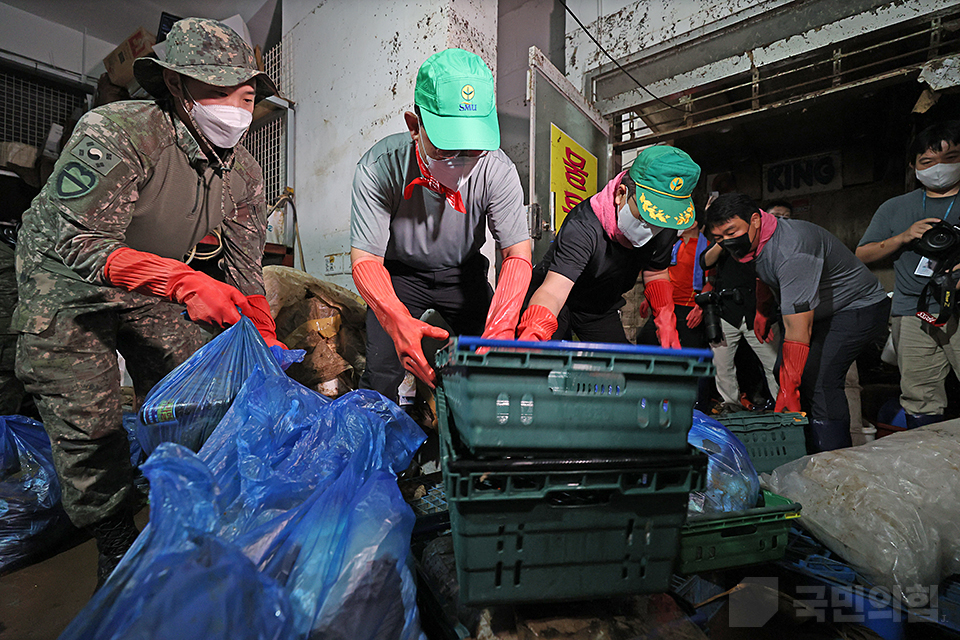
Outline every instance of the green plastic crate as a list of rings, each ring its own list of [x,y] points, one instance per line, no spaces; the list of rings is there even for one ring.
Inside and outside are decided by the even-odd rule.
[[[758,473],[768,473],[782,465],[807,455],[804,426],[809,422],[803,413],[772,413],[738,412],[716,418],[744,444]]]
[[[680,530],[685,520],[689,492],[703,487],[706,470],[705,455],[636,455],[629,464],[625,458],[478,460],[457,456],[447,430],[441,427],[442,467],[456,560],[460,602],[469,606],[593,598],[667,591],[677,560]]]
[[[792,520],[800,516],[801,505],[771,492],[762,490],[763,505],[755,508],[721,515],[702,515],[690,516],[681,531],[678,573],[683,575],[777,560],[783,557]]]
[[[494,349],[481,354],[463,344],[471,344],[467,338],[460,338],[438,352],[436,360],[449,412],[466,447],[472,451],[521,451],[527,453],[549,450],[644,450],[680,453],[686,451],[699,377],[714,375],[710,351],[692,350],[673,352],[656,348],[575,343],[541,343],[555,349]],[[621,348],[622,352],[589,350]]]

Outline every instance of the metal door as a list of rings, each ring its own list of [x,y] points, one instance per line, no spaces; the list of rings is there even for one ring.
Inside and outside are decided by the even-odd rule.
[[[534,239],[534,263],[543,256],[567,212],[580,201],[586,199],[604,187],[613,175],[614,161],[610,137],[611,125],[546,58],[538,48],[530,47],[527,98],[530,108],[530,162],[529,181],[531,234]]]

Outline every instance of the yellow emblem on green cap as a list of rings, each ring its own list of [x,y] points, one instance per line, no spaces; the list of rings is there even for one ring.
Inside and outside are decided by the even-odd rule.
[[[675,177],[670,183],[670,188],[672,191],[676,191],[680,190],[683,186],[683,179],[680,177]]]
[[[464,100],[469,102],[474,99],[475,91],[472,85],[467,84],[463,87],[461,91],[461,95]]]

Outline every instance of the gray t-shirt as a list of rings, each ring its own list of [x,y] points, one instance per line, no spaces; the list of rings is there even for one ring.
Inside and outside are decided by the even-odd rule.
[[[840,311],[863,308],[882,301],[886,295],[879,281],[855,255],[838,239],[820,226],[801,220],[779,219],[776,229],[756,260],[757,277],[778,291],[781,314],[788,315],[814,310],[814,320],[826,318]]]
[[[858,246],[883,241],[905,231],[914,223],[925,218],[937,217],[943,219],[949,209],[947,221],[956,224],[960,223],[960,203],[954,203],[957,197],[941,198],[927,197],[924,204],[924,192],[922,188],[886,201],[878,208]],[[894,254],[895,285],[892,306],[892,316],[913,316],[916,312],[920,293],[929,278],[914,275],[921,258],[920,254],[904,248]],[[932,299],[928,310],[935,315],[939,313],[939,305]]]
[[[351,219],[351,246],[423,271],[436,271],[458,266],[479,252],[485,240],[484,221],[488,225],[493,236],[503,248],[530,239],[519,174],[512,161],[499,149],[490,152],[481,158],[460,191],[466,210],[466,215],[454,209],[441,194],[419,185],[413,188],[410,199],[404,199],[404,187],[421,175],[415,155],[415,145],[408,132],[389,136],[372,147],[358,162],[353,183]]]

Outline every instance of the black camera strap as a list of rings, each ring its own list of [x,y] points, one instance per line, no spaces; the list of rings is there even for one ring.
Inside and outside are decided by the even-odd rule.
[[[944,326],[950,319],[956,306],[957,286],[960,281],[960,272],[951,269],[958,264],[956,259],[960,256],[951,256],[951,260],[940,260],[934,273],[925,284],[919,297],[916,316],[928,323],[938,327]],[[929,304],[931,296],[935,296],[940,307],[940,313],[936,317],[929,313]]]

